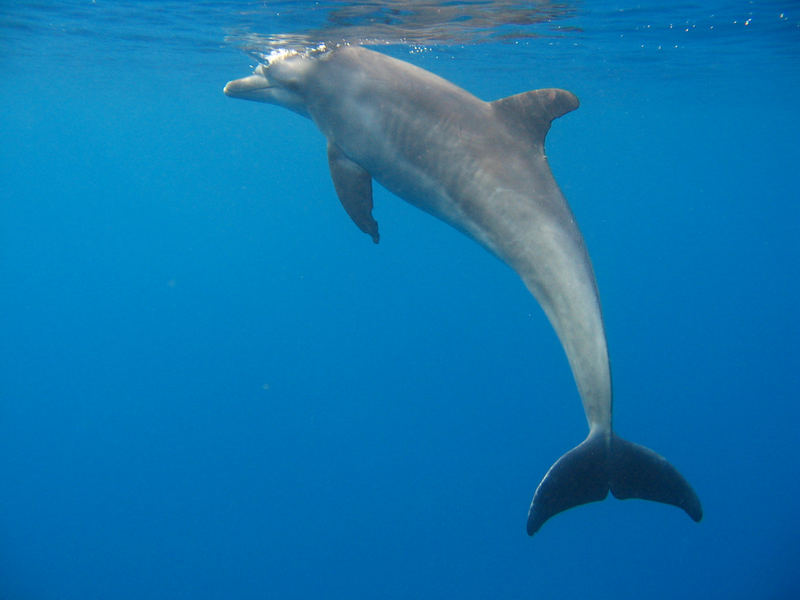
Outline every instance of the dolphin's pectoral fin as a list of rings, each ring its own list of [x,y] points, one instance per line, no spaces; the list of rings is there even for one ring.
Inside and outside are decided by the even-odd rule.
[[[562,456],[549,470],[537,488],[528,515],[527,532],[531,536],[553,515],[579,505],[604,499],[610,491],[618,499],[637,498],[655,501],[673,505],[683,509],[695,522],[702,518],[702,508],[696,493],[676,469],[665,459],[648,448],[629,442],[611,433],[590,433],[586,440]]]
[[[369,173],[346,156],[336,144],[328,142],[328,158],[330,170],[336,192],[345,210],[360,230],[370,235],[375,243],[379,243],[378,225],[372,215],[373,204],[372,191],[372,179]]]
[[[570,92],[565,90],[553,88],[535,90],[499,99],[490,103],[496,114],[514,131],[527,131],[534,142],[543,145],[545,137],[553,120],[575,109],[579,106],[578,98]]]

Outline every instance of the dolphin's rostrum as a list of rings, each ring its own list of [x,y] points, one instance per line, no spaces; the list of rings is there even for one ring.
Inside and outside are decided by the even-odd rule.
[[[692,488],[672,465],[653,451],[619,438],[612,430],[612,389],[606,342],[595,278],[585,245],[570,208],[552,176],[544,152],[544,141],[552,120],[578,107],[578,99],[570,92],[558,89],[535,90],[487,103],[434,74],[407,63],[361,47],[345,46],[329,50],[275,53],[249,77],[229,82],[223,90],[228,96],[281,105],[313,120],[327,139],[329,165],[338,198],[356,225],[378,243],[378,226],[372,215],[372,179],[399,197],[445,221],[478,242],[516,271],[543,309],[563,345],[581,397],[589,428],[588,438],[553,464],[537,488],[528,515],[527,531],[532,536],[548,518],[571,507],[605,498],[610,490],[617,498],[642,498],[679,506],[696,522],[703,517],[700,502]]]

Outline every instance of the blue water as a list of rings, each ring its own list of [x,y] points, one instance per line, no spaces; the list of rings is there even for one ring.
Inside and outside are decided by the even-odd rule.
[[[3,2],[0,9],[0,592],[1,600],[233,598],[604,598],[800,598],[800,498],[799,193],[800,8],[796,2],[626,3],[564,2],[557,5],[381,2],[351,7],[344,2]],[[512,272],[470,240],[376,187],[374,212],[382,230],[378,247],[356,229],[338,203],[328,174],[324,139],[311,122],[281,108],[229,99],[221,94],[225,81],[248,75],[260,48],[338,39],[394,43],[374,47],[440,74],[487,100],[539,87],[565,87],[580,96],[581,108],[556,121],[546,141],[550,163],[586,237],[601,291],[615,382],[615,425],[622,435],[665,454],[694,485],[706,513],[700,525],[672,506],[608,499],[555,516],[531,539],[524,533],[527,508],[536,485],[554,460],[585,437],[585,419],[563,352],[537,305]]]

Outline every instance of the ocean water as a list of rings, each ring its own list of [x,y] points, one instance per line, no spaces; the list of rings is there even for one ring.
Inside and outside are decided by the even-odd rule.
[[[799,359],[800,191],[800,5],[796,2],[269,2],[81,1],[0,3],[0,599],[408,598],[779,599],[800,597]],[[375,213],[382,235],[379,246],[355,228],[338,203],[327,169],[324,139],[311,122],[282,108],[226,98],[222,85],[249,73],[260,54],[274,48],[341,42],[362,43],[437,73],[487,100],[541,87],[569,88],[581,98],[581,108],[555,121],[546,143],[552,170],[576,214],[593,260],[604,310],[615,385],[615,425],[620,434],[664,454],[696,488],[706,513],[699,525],[671,506],[611,498],[554,516],[532,539],[525,534],[526,512],[535,487],[554,460],[586,436],[585,418],[562,350],[541,311],[512,271],[467,238],[375,186]]]

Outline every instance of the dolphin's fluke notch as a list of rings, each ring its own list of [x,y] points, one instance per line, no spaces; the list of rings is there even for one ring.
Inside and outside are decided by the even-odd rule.
[[[527,531],[530,536],[536,533],[548,518],[567,509],[591,502],[603,500],[610,490],[617,499],[639,498],[673,505],[681,508],[696,522],[702,519],[702,509],[698,496],[679,472],[663,457],[646,447],[632,443],[619,437],[613,433],[593,432],[582,443],[565,454],[551,467],[537,488],[528,514]]]

